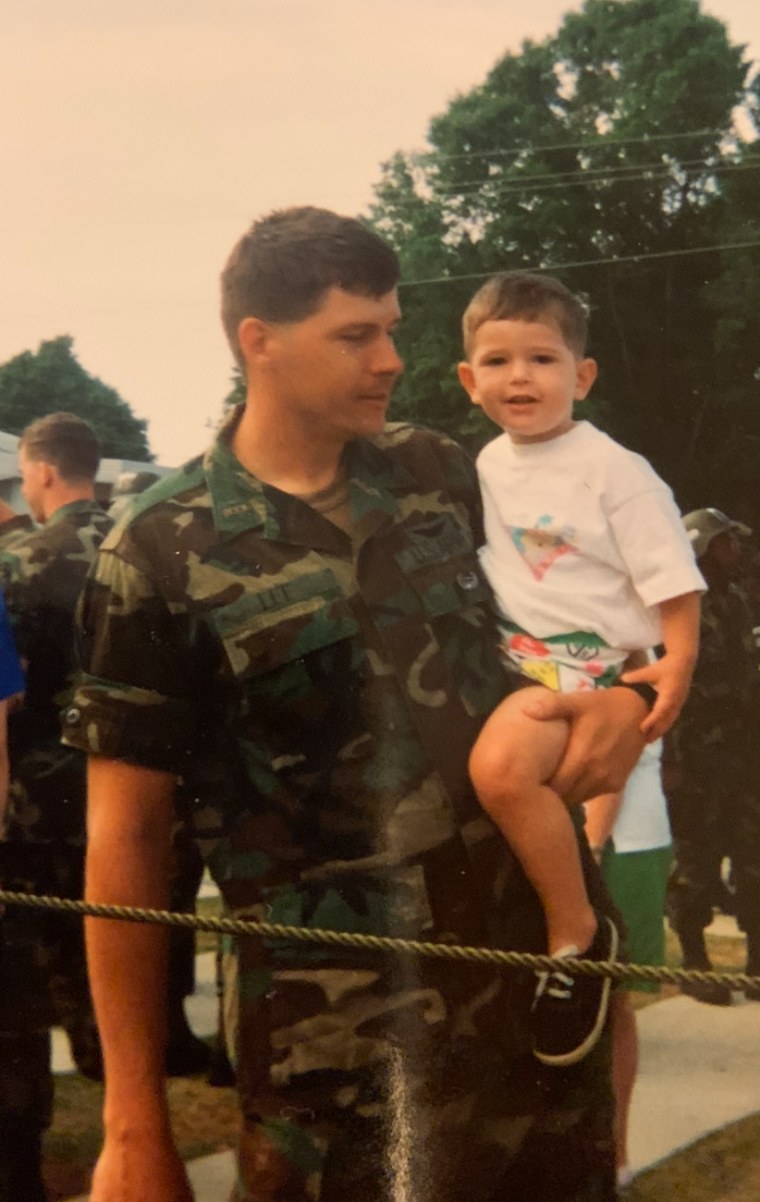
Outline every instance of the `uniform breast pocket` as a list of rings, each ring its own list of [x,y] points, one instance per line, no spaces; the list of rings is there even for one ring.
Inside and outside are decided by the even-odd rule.
[[[490,599],[490,591],[481,571],[477,558],[474,553],[439,560],[417,568],[407,576],[428,616],[432,618],[439,618],[487,607]]]
[[[222,644],[232,673],[239,679],[267,675],[294,661],[298,661],[355,635],[358,628],[348,601],[333,574],[323,570],[256,591],[248,590],[231,603],[212,610],[208,619],[214,632]]]

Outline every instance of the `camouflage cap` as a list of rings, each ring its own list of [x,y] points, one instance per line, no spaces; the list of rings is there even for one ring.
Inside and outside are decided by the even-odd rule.
[[[740,522],[730,518],[723,512],[715,508],[708,507],[689,512],[682,519],[697,559],[701,558],[707,551],[713,539],[719,534],[727,532],[732,532],[748,538],[752,533],[752,529]]]

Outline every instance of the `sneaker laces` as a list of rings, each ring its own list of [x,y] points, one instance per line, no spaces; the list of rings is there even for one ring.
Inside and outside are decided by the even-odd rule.
[[[573,977],[556,969],[551,971],[545,971],[537,974],[538,981],[532,1007],[534,1009],[540,999],[545,993],[549,996],[565,1000],[571,996],[573,987]]]

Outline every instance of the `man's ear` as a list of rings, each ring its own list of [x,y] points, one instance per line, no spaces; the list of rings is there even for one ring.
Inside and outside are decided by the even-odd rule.
[[[58,468],[54,465],[44,460],[38,460],[38,477],[41,485],[45,488],[49,488],[55,483],[61,479]]]
[[[243,319],[238,326],[238,340],[243,358],[248,366],[261,366],[263,362],[268,356],[269,342],[272,332],[272,328],[270,324],[258,318],[250,316]]]
[[[481,402],[477,392],[475,377],[473,369],[469,361],[462,361],[457,366],[457,372],[460,382],[465,390],[468,394],[472,403],[480,406]]]
[[[591,358],[586,358],[579,361],[576,368],[576,386],[574,397],[575,401],[580,401],[584,400],[594,383],[597,377],[598,369],[596,361]]]

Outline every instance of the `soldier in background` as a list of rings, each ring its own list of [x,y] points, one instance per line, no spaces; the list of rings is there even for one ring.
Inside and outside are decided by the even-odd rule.
[[[701,646],[689,697],[679,719],[666,741],[665,776],[676,860],[668,907],[669,916],[682,946],[684,967],[703,970],[710,968],[703,930],[711,923],[714,900],[722,895],[721,866],[727,856],[731,862],[737,922],[747,935],[747,973],[760,975],[760,680],[758,652],[753,635],[752,613],[747,598],[735,581],[741,570],[742,554],[737,535],[750,536],[751,530],[716,509],[707,508],[688,513],[683,519],[709,590],[702,597]],[[682,991],[701,1001],[718,1005],[731,1004],[731,992],[725,984],[683,984]],[[760,989],[747,988],[746,995],[760,1001]]]
[[[39,528],[20,532],[0,545],[0,574],[17,648],[27,671],[24,700],[9,716],[11,786],[5,840],[0,846],[0,880],[5,888],[76,898],[82,896],[85,831],[84,756],[60,744],[60,712],[70,696],[76,664],[74,613],[87,570],[112,521],[94,499],[94,483],[100,456],[98,440],[88,424],[70,413],[56,413],[33,422],[22,434],[18,448],[23,494]],[[50,1027],[58,1023],[66,1028],[78,1069],[90,1077],[102,1077],[102,1063],[87,981],[81,919],[12,908],[3,917],[0,971],[3,992],[0,1013],[0,1082],[6,1110],[0,1134],[0,1154],[7,1180],[7,1194],[0,1193],[1,1202],[34,1202],[45,1197],[40,1170],[41,1137],[51,1118]]]

